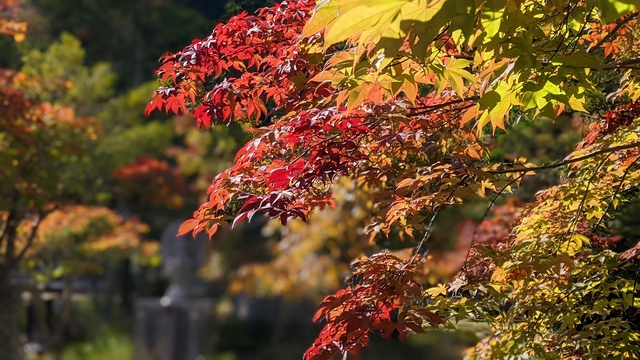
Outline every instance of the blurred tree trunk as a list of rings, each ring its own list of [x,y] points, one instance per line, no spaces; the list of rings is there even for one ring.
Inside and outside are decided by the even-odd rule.
[[[49,323],[51,314],[48,310],[47,305],[43,299],[43,291],[37,287],[39,286],[32,286],[31,291],[32,295],[31,299],[34,315],[34,321],[33,325],[35,329],[35,338],[30,338],[29,341],[36,341],[45,344],[50,337]],[[33,334],[29,334],[30,337]]]
[[[0,234],[0,253],[2,254],[0,258],[0,360],[12,360],[17,359],[19,347],[18,340],[18,316],[20,307],[17,288],[11,282],[11,273],[16,264],[15,252],[17,233],[17,228],[20,220],[17,215],[17,211],[13,209],[9,213],[5,223]]]
[[[20,298],[20,286],[11,283],[11,273],[18,268],[20,262],[34,238],[40,223],[41,217],[36,220],[24,244],[18,245],[18,226],[26,215],[18,210],[19,198],[20,194],[14,191],[6,220],[0,224],[0,360],[11,360],[20,359],[21,350],[19,340],[19,314],[22,309]]]
[[[133,314],[133,298],[132,296],[134,291],[133,276],[131,270],[131,263],[129,258],[126,258],[121,261],[120,288],[121,309],[126,316]]]
[[[0,360],[12,360],[17,359],[18,351],[18,316],[20,308],[18,300],[18,292],[15,286],[11,284],[10,269],[5,266],[1,266],[0,269]]]
[[[68,328],[71,316],[71,312],[73,305],[73,287],[75,280],[75,276],[68,276],[64,278],[64,286],[60,296],[60,312],[58,317],[58,321],[52,332],[49,343],[47,346],[47,350],[51,352],[53,359],[61,360],[65,341],[65,330]]]

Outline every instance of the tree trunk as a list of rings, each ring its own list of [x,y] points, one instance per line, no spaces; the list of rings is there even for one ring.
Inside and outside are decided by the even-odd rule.
[[[132,294],[134,290],[134,285],[132,279],[131,266],[129,258],[126,258],[121,261],[120,281],[121,297],[121,309],[126,316],[133,314],[133,303]]]
[[[47,305],[43,299],[43,292],[36,285],[31,290],[32,294],[31,303],[33,307],[35,316],[34,327],[35,327],[34,338],[30,338],[30,341],[35,341],[42,344],[46,344],[51,335],[50,333],[49,320],[51,315],[47,308]]]
[[[11,284],[10,279],[10,272],[6,267],[0,266],[0,360],[12,360],[19,359],[19,341],[18,315],[20,310],[19,295],[16,287]]]
[[[57,325],[55,327],[46,350],[51,351],[54,359],[62,359],[62,353],[65,339],[64,338],[64,332],[67,328],[71,315],[72,306],[73,286],[75,279],[69,276],[64,279],[64,287],[60,297],[60,312]]]

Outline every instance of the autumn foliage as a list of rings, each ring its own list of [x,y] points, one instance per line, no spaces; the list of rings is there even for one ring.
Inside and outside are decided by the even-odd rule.
[[[371,257],[356,260],[353,265],[354,271],[348,282],[349,286],[339,291],[334,295],[326,297],[314,317],[314,321],[324,320],[325,324],[314,344],[305,352],[305,358],[314,359],[329,359],[333,354],[349,352],[356,354],[369,343],[369,337],[377,332],[388,339],[393,335],[404,341],[411,332],[425,332],[422,328],[423,321],[435,327],[443,322],[440,317],[422,309],[416,309],[413,303],[421,298],[422,288],[415,278],[417,274],[413,263],[408,263],[390,254],[382,253]],[[362,299],[367,299],[365,303]]]
[[[0,3],[0,34],[13,36],[14,40],[18,42],[24,40],[27,28],[27,23],[23,21],[18,20],[20,13],[20,0],[2,0]]]
[[[610,356],[637,357],[632,346],[640,341],[634,275],[637,248],[625,249],[622,257],[613,247],[621,238],[606,233],[613,211],[631,200],[640,178],[638,140],[640,84],[637,77],[639,58],[638,10],[634,1],[595,2],[545,1],[362,1],[328,0],[315,5],[312,1],[284,2],[251,15],[243,13],[216,27],[208,38],[195,40],[178,53],[163,55],[158,73],[161,84],[147,109],[192,113],[198,127],[235,122],[246,123],[253,138],[239,150],[232,166],[214,178],[207,199],[179,231],[214,234],[222,226],[233,226],[262,212],[287,224],[292,218],[308,219],[316,209],[333,205],[332,183],[345,176],[372,193],[372,217],[366,229],[370,238],[397,236],[413,246],[413,254],[404,260],[384,252],[356,262],[348,287],[325,299],[315,319],[325,322],[319,337],[305,355],[308,360],[359,351],[375,333],[402,338],[425,327],[464,320],[489,322],[493,332],[469,353],[473,358],[503,358],[553,353],[566,358]],[[426,261],[432,224],[444,207],[487,198],[489,211],[471,235],[469,257],[453,281],[426,289],[418,282],[420,263]],[[586,136],[565,159],[539,166],[521,157],[509,162],[497,161],[492,152],[493,136],[510,135],[514,123],[583,112]],[[524,177],[549,169],[564,169],[559,183],[539,192],[532,203],[521,206],[514,202],[490,211],[496,201],[517,188]],[[593,72],[608,73],[618,80],[614,93],[602,94]],[[589,96],[606,96],[617,103],[609,108],[587,110]]]
[[[113,177],[120,182],[123,188],[123,195],[134,196],[141,202],[156,206],[165,206],[171,209],[179,209],[182,205],[182,196],[188,194],[189,190],[187,186],[185,178],[167,162],[143,156],[132,164],[121,167],[113,172]]]
[[[77,277],[82,274],[103,272],[103,265],[112,259],[135,253],[139,253],[142,257],[151,257],[156,255],[157,251],[152,245],[143,243],[141,237],[145,233],[149,231],[148,226],[133,218],[126,221],[110,209],[98,206],[71,205],[52,211],[39,224],[35,237],[25,253],[22,265],[23,269],[31,273],[35,273],[37,278],[41,280],[69,276]],[[29,236],[34,224],[32,220],[25,220],[18,230],[19,235],[18,243],[23,248],[29,240]]]
[[[278,107],[284,108],[294,105],[289,93],[294,84],[295,76],[307,71],[309,66],[298,53],[297,39],[313,6],[312,1],[298,1],[261,9],[256,15],[240,14],[228,23],[217,25],[212,35],[202,40],[194,40],[192,44],[175,54],[166,54],[161,60],[163,64],[158,73],[162,82],[166,85],[159,88],[156,96],[147,108],[147,112],[159,108],[176,113],[180,110],[192,109],[196,115],[198,126],[209,127],[213,121],[231,121],[235,119],[246,119],[258,123],[267,116],[266,102],[271,101]],[[224,82],[207,87],[206,80],[234,70],[238,76],[226,77]],[[195,101],[205,93],[204,101]]]

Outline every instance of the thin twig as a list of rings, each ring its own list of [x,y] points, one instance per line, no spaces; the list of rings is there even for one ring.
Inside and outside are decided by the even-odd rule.
[[[633,143],[601,149],[585,155],[571,159],[567,159],[549,164],[535,167],[526,167],[515,169],[491,170],[484,172],[491,174],[505,174],[512,173],[529,172],[542,170],[556,168],[568,165],[574,163],[582,161],[602,154],[616,152],[616,151],[640,147],[640,142],[635,142]]]
[[[434,108],[427,110],[406,115],[407,117],[411,117],[423,115],[431,113],[440,110],[441,110],[446,106],[443,106],[439,108]],[[447,110],[444,110],[444,113],[455,111],[465,110],[477,104],[471,103],[460,107],[451,108]]]
[[[484,213],[474,231],[471,242],[464,260],[461,271],[466,273],[467,267],[467,263],[470,254],[475,244],[479,228],[479,224],[486,219],[490,211],[498,198],[505,190],[516,182],[524,177],[525,173],[518,176],[508,183],[508,184],[501,188],[499,192],[493,197]]]
[[[479,99],[479,97],[478,96],[474,96],[466,99],[458,99],[438,104],[419,106],[410,108],[409,110],[435,110],[451,105],[464,102],[471,101]],[[416,115],[416,113],[412,114],[409,115]]]
[[[444,203],[439,206],[431,218],[424,235],[417,247],[414,250],[414,255],[409,262],[417,260],[420,258],[426,256],[426,253],[421,257],[421,250],[425,245],[431,234],[434,221],[437,216],[442,208],[452,199],[457,189],[462,186],[466,184],[469,179],[471,179],[471,176],[464,176],[460,182],[455,185],[447,198]]]
[[[421,254],[422,249],[425,245],[431,234],[434,221],[440,211],[444,207],[444,203],[440,206],[439,206],[431,218],[423,236],[419,244],[414,250],[414,256],[411,257],[410,263],[426,256],[428,250],[425,249],[424,255]]]
[[[586,28],[588,23],[588,19],[590,18],[595,6],[596,5],[592,5],[586,15],[583,23],[581,28],[575,37],[569,43],[567,47],[567,50],[572,41],[573,45],[570,53],[573,53],[576,49],[580,39],[582,38],[583,32],[584,32]],[[565,50],[565,56],[567,53],[565,48]]]

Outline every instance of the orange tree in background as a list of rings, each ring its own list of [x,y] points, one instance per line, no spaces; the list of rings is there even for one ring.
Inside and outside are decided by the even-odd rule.
[[[170,209],[178,209],[182,207],[182,196],[186,195],[188,190],[184,177],[166,161],[164,161],[142,156],[133,163],[119,168],[114,171],[113,175],[115,179],[121,182],[123,189],[123,195],[129,197],[135,196],[139,201],[157,206],[164,206]]]
[[[78,116],[72,107],[59,103],[41,101],[36,94],[44,87],[39,77],[32,78],[20,72],[0,69],[0,231],[0,305],[9,310],[1,312],[3,325],[0,329],[0,359],[11,359],[18,346],[16,339],[18,333],[17,316],[22,312],[18,296],[20,291],[27,290],[33,294],[32,300],[40,314],[39,321],[46,319],[37,286],[11,284],[12,271],[21,270],[36,283],[46,283],[54,279],[62,279],[65,285],[61,300],[61,310],[52,330],[41,324],[39,331],[47,351],[61,349],[63,338],[62,330],[67,324],[71,309],[71,291],[74,280],[81,276],[102,271],[105,264],[116,259],[132,255],[142,262],[153,261],[156,251],[154,243],[141,242],[142,235],[148,231],[147,226],[133,219],[125,220],[107,207],[73,205],[89,201],[100,189],[90,185],[97,171],[91,165],[91,147],[96,145],[100,135],[98,122],[95,118]]]
[[[74,281],[81,276],[101,273],[106,265],[125,256],[134,254],[143,260],[152,260],[157,254],[157,243],[141,242],[141,235],[149,230],[147,226],[134,219],[125,220],[111,210],[101,206],[69,205],[53,211],[42,220],[36,235],[21,264],[21,270],[30,275],[39,283],[47,283],[55,279],[62,280],[63,286],[60,301],[60,309],[54,326],[46,325],[46,309],[36,285],[31,290],[33,295],[31,300],[37,312],[37,327],[46,352],[60,352],[64,343],[63,331],[69,324],[72,307],[72,293]],[[21,224],[19,230],[22,234],[21,241],[28,241],[25,237],[34,225],[28,220]]]
[[[181,232],[207,232],[211,237],[218,229],[264,213],[285,223],[295,218],[306,220],[314,210],[333,204],[332,184],[341,176],[349,177],[372,194],[372,215],[366,230],[371,238],[397,233],[401,238],[415,237],[413,254],[407,260],[385,252],[355,261],[348,286],[324,300],[315,318],[325,324],[318,337],[305,354],[306,359],[323,359],[360,351],[374,334],[407,336],[428,326],[455,326],[459,320],[488,322],[492,333],[468,353],[473,358],[542,357],[549,353],[565,358],[637,357],[640,340],[637,246],[621,249],[611,246],[608,221],[622,204],[636,198],[639,181],[640,136],[640,37],[636,1],[498,0],[412,0],[376,1],[329,0],[316,4],[312,1],[284,2],[251,15],[243,13],[216,27],[209,37],[195,40],[179,52],[163,56],[158,73],[162,82],[147,110],[192,111],[199,128],[217,123],[239,122],[253,126],[253,137],[237,154],[233,165],[213,179],[207,200],[181,228]],[[426,289],[419,283],[432,223],[442,208],[481,197],[494,201],[518,186],[524,176],[551,169],[563,169],[560,183],[538,193],[500,236],[483,236],[495,245],[477,242],[478,230],[468,240],[473,248],[457,277],[451,282]],[[563,160],[539,166],[521,157],[505,164],[490,156],[495,135],[509,136],[513,123],[556,117],[564,113],[582,113],[586,135]],[[609,74],[617,84],[607,98],[615,103],[603,112],[586,108],[587,99],[598,93],[597,74]]]
[[[95,128],[91,126],[93,119],[76,117],[73,109],[66,106],[39,101],[35,98],[27,96],[22,87],[37,83],[22,74],[0,69],[0,154],[0,210],[3,215],[0,224],[0,302],[7,311],[3,311],[3,324],[0,333],[1,342],[0,354],[10,354],[15,348],[12,338],[16,331],[15,316],[17,312],[15,299],[16,291],[10,283],[11,271],[16,270],[36,238],[38,228],[43,218],[56,206],[54,202],[72,200],[76,185],[61,183],[59,175],[69,163],[76,161],[82,150],[84,144],[90,143],[97,136]],[[27,230],[19,225],[26,221],[30,223]]]
[[[41,221],[36,235],[25,255],[24,261],[21,265],[24,270],[35,273],[38,281],[43,282],[56,278],[65,278],[70,277],[72,280],[86,273],[102,271],[102,266],[111,258],[116,258],[123,254],[138,252],[140,257],[151,258],[156,253],[153,243],[142,245],[140,235],[149,231],[148,226],[139,222],[136,218],[125,220],[110,209],[100,206],[67,205],[53,211]],[[27,221],[21,224],[19,231],[23,236],[18,240],[23,243],[29,239],[24,237],[34,225]]]
[[[61,43],[54,44],[47,52],[30,51],[24,58],[25,66],[21,72],[0,68],[0,303],[3,308],[0,332],[0,359],[12,358],[18,348],[17,339],[18,332],[17,317],[20,313],[19,291],[24,288],[10,282],[14,270],[29,270],[37,282],[57,277],[68,277],[69,273],[78,274],[89,264],[87,257],[98,258],[108,254],[132,252],[128,247],[120,247],[131,240],[131,249],[137,248],[141,228],[123,220],[105,208],[74,208],[69,205],[92,200],[98,191],[92,151],[101,135],[101,125],[95,117],[83,116],[95,111],[89,105],[89,98],[102,96],[111,78],[102,64],[89,70],[81,66],[82,58],[81,47],[69,37],[63,37]],[[87,245],[73,244],[78,238],[73,227],[61,226],[73,219],[105,224],[106,219],[110,219],[109,226],[100,226],[85,238]],[[70,80],[86,79],[76,85]],[[118,247],[124,252],[113,252]]]
[[[274,220],[269,222],[261,231],[268,237],[266,260],[259,262],[232,264],[228,265],[235,267],[229,289],[233,293],[250,293],[260,296],[282,296],[288,298],[303,298],[322,299],[327,292],[337,290],[349,269],[349,265],[352,260],[364,253],[373,253],[380,248],[369,242],[363,228],[370,212],[368,207],[371,203],[368,192],[364,189],[357,189],[355,182],[343,177],[334,184],[334,191],[336,206],[318,211],[306,223],[299,219],[294,219],[285,226]]]
[[[43,345],[46,351],[60,352],[64,343],[63,331],[69,324],[73,304],[72,295],[74,282],[81,276],[101,273],[108,263],[132,254],[142,261],[152,261],[157,255],[157,243],[141,242],[141,234],[148,232],[148,227],[135,219],[125,220],[110,209],[100,206],[67,205],[53,211],[40,222],[35,237],[31,238],[34,224],[32,219],[23,220],[18,229],[18,246],[28,249],[20,263],[20,269],[41,284],[57,279],[62,281],[63,287],[60,299],[60,309],[54,324],[46,324],[46,309],[38,286],[29,289],[32,294],[31,301],[37,314],[36,325]],[[27,241],[31,241],[31,246],[26,246]]]

